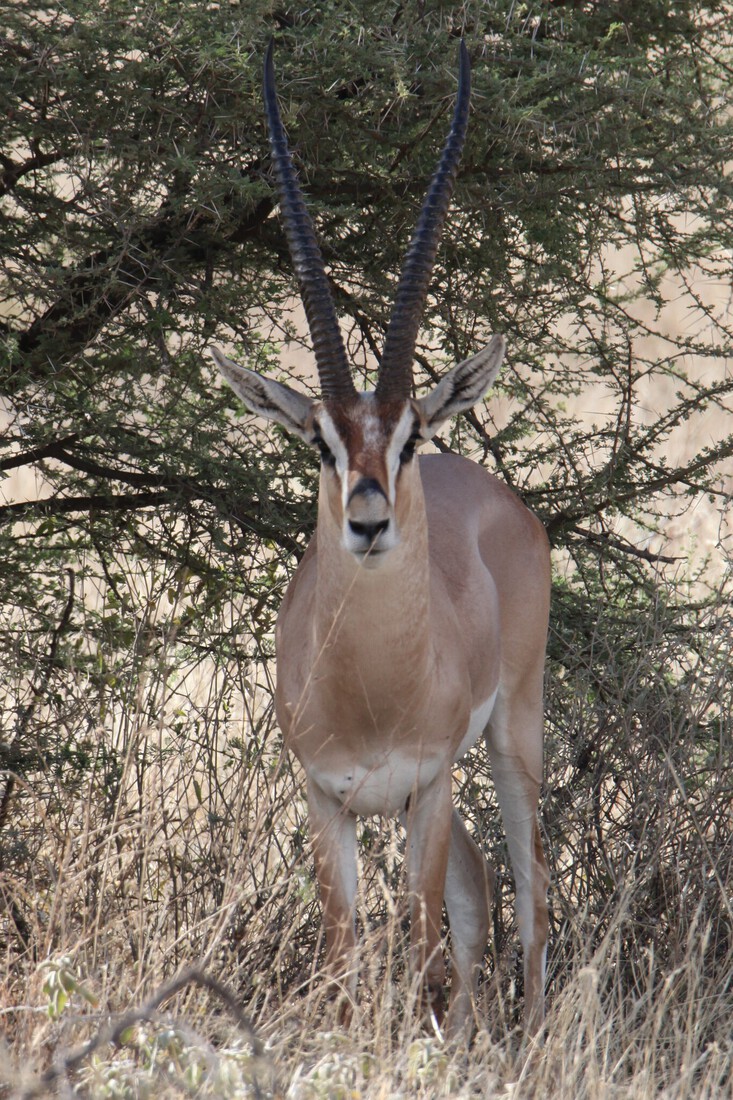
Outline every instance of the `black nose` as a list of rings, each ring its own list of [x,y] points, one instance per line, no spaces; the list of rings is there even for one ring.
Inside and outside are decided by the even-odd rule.
[[[373,495],[381,498],[386,501],[386,495],[380,484],[375,478],[367,477],[361,477],[350,494],[348,503],[352,503],[357,497],[362,496],[369,497]]]
[[[388,518],[375,522],[371,522],[365,523],[352,520],[349,520],[349,526],[353,534],[368,538],[370,543],[374,543],[380,534],[387,529],[389,522]]]

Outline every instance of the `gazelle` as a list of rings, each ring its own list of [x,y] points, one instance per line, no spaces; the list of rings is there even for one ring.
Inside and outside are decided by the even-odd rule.
[[[449,418],[473,405],[496,378],[504,353],[504,339],[496,335],[484,350],[454,367],[430,393],[416,400],[411,396],[414,349],[468,121],[471,64],[462,42],[458,91],[452,124],[404,263],[374,392],[356,392],[319,248],[292,163],[277,103],[271,44],[265,60],[264,94],[282,217],[301,290],[320,377],[320,401],[239,366],[213,347],[212,354],[225,379],[249,408],[299,436],[321,452],[317,530],[286,592],[277,623],[277,716],[286,742],[305,770],[311,833],[324,916],[328,968],[333,981],[353,999],[356,978],[349,970],[355,939],[354,912],[357,887],[356,815],[403,815],[407,828],[407,875],[411,912],[411,957],[437,1008],[445,973],[440,938],[443,899],[447,905],[452,944],[452,987],[447,1027],[450,1034],[470,1030],[480,965],[488,936],[493,873],[451,803],[451,768],[485,732],[516,882],[518,925],[524,953],[525,1028],[534,1032],[543,1020],[548,877],[536,815],[542,772],[543,679],[550,583],[548,542],[541,524],[504,485],[470,460],[446,453],[415,458],[415,448],[432,437]]]

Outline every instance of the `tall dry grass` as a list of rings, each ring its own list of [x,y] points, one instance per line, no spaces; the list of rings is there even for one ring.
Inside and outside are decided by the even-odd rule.
[[[45,768],[17,782],[3,827],[0,1007],[0,1079],[6,1096],[166,1097],[594,1097],[662,1097],[682,1100],[730,1096],[733,1085],[733,947],[731,903],[731,619],[729,587],[671,622],[668,606],[646,616],[600,603],[592,630],[572,629],[572,608],[561,586],[551,649],[547,699],[547,784],[542,816],[553,873],[549,1006],[544,1044],[528,1045],[520,1034],[521,970],[513,921],[511,879],[485,757],[480,748],[456,775],[456,797],[499,872],[493,935],[477,1012],[478,1035],[470,1049],[448,1047],[419,1010],[419,986],[405,966],[406,928],[399,827],[367,820],[362,827],[361,946],[357,960],[361,1004],[349,1028],[339,1028],[319,972],[321,934],[300,777],[282,749],[273,717],[270,620],[257,620],[251,601],[222,610],[221,633],[230,643],[213,656],[183,635],[188,593],[169,576],[142,577],[130,566],[126,581],[135,603],[128,649],[104,656],[110,683],[102,693],[79,667],[59,670],[30,710],[39,737],[55,730],[59,751]],[[4,708],[28,707],[30,684],[7,678]],[[90,638],[98,628],[103,594],[85,592]]]

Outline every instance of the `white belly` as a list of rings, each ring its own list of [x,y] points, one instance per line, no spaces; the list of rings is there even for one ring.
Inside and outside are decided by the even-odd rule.
[[[493,710],[498,692],[498,687],[488,699],[471,713],[468,728],[456,752],[454,760],[458,761],[471,749],[485,729]]]
[[[403,812],[410,794],[428,785],[446,764],[445,758],[438,754],[430,755],[428,746],[422,759],[398,749],[390,750],[366,763],[363,759],[338,762],[336,767],[317,765],[310,768],[311,778],[327,795],[359,816],[395,816]],[[496,697],[496,691],[488,700],[472,712],[467,729],[453,758],[457,761],[473,746],[488,722]]]

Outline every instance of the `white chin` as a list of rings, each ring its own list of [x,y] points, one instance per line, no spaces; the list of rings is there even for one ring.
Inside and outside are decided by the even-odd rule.
[[[387,556],[386,551],[374,550],[368,551],[351,551],[358,563],[365,569],[376,569],[381,565]]]

